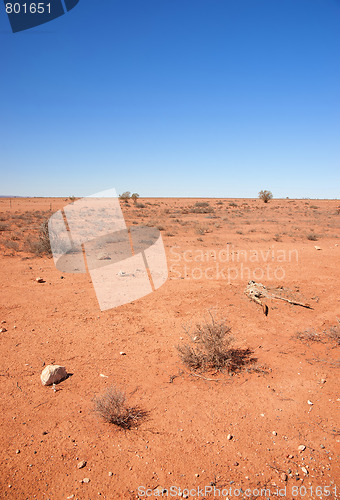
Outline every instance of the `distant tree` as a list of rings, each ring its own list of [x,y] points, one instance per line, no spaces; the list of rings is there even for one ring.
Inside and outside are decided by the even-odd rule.
[[[264,201],[264,203],[269,203],[267,202],[273,198],[271,191],[265,190],[261,190],[258,195],[258,197]]]
[[[132,194],[128,191],[125,192],[120,195],[119,194],[119,199],[126,201],[130,199],[131,195]]]
[[[131,196],[132,199],[135,204],[136,204],[138,197],[139,199],[139,194],[137,193],[133,193]]]

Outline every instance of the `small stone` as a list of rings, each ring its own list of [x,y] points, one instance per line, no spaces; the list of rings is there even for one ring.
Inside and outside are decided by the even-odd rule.
[[[19,454],[20,453],[20,449],[17,449],[16,452],[16,454]]]
[[[298,451],[300,451],[300,452],[305,450],[306,448],[306,446],[305,445],[301,445],[298,447]]]
[[[69,496],[68,495],[67,500],[70,500],[74,498],[74,494],[73,494]]]
[[[199,475],[198,472],[197,474],[196,472],[195,477],[197,477],[198,479]]]
[[[111,260],[110,254],[109,256],[107,253],[102,252],[97,255],[97,259],[100,260]]]
[[[5,328],[1,328],[0,330],[0,334],[1,333],[7,332],[7,329]]]
[[[49,433],[47,431],[43,431],[42,434],[42,435],[46,435]]]
[[[84,461],[80,461],[77,466],[78,468],[79,469],[83,469],[81,468],[85,467],[87,462],[83,460]]]
[[[240,464],[238,462],[233,462],[235,463],[232,465],[237,466]]]
[[[275,431],[274,431],[271,433],[275,436],[277,436],[277,432]]]
[[[90,482],[90,478],[85,478],[80,481],[82,483],[86,483],[86,484]]]
[[[123,356],[127,354],[123,351],[122,352],[121,350],[120,355],[124,355]]]
[[[301,467],[301,469],[307,476],[308,473],[308,469],[307,471],[306,467]]]
[[[228,440],[232,440],[233,438],[234,437],[230,434],[228,434],[227,437]]]
[[[6,322],[6,320],[2,320],[1,323],[1,324],[5,324]]]
[[[313,247],[317,250],[321,250],[321,247],[317,246],[315,246]]]
[[[46,386],[47,385],[51,385],[55,383],[57,383],[67,378],[67,375],[66,368],[62,366],[58,365],[49,365],[44,368],[44,369],[41,374],[41,379],[42,385]]]
[[[319,446],[323,449],[325,449],[325,446],[322,444]]]
[[[287,481],[288,477],[286,473],[282,473],[280,476],[283,481]]]
[[[36,282],[41,283],[45,283],[45,280],[43,278],[39,277],[37,277],[36,280]]]
[[[313,403],[309,400],[306,402],[310,405],[313,405]]]
[[[110,476],[108,477],[112,477],[113,476],[113,472],[109,471],[108,475]]]

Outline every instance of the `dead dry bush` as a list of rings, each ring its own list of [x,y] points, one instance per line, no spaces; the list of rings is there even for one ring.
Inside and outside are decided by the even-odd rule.
[[[317,241],[318,239],[317,235],[313,233],[311,233],[307,235],[307,239],[311,241]]]
[[[321,335],[319,334],[314,330],[310,329],[306,329],[305,331],[299,332],[296,333],[295,338],[303,342],[309,343],[310,342],[322,342],[324,341]]]
[[[94,402],[95,406],[94,411],[102,417],[107,422],[115,425],[124,429],[130,429],[134,426],[136,428],[147,415],[147,412],[136,406],[129,406],[126,402],[126,395],[116,387],[112,385],[103,395],[94,397]]]
[[[340,320],[337,318],[337,324],[333,326],[326,330],[324,330],[320,333],[318,333],[312,329],[306,329],[305,331],[295,334],[294,338],[306,343],[313,342],[325,343],[330,340],[335,342],[338,345],[340,345]]]
[[[328,338],[329,337],[332,340],[338,345],[340,345],[340,321],[338,318],[337,320],[337,324],[324,332]]]
[[[13,254],[19,251],[19,244],[16,242],[18,241],[8,240],[3,239],[1,240],[0,241],[0,245],[1,245],[5,248],[12,251],[12,255]]]
[[[197,323],[191,334],[188,329],[186,332],[190,339],[190,343],[176,346],[176,348],[183,363],[192,371],[221,371],[225,369],[230,373],[236,372],[240,370],[244,367],[257,361],[257,360],[250,357],[252,353],[250,349],[234,348],[230,347],[234,339],[231,334],[231,328],[226,324],[225,320],[215,320],[211,314],[209,320],[201,323]]]
[[[38,234],[38,238],[33,238],[29,236],[26,241],[26,245],[25,245],[29,252],[33,253],[37,255],[50,255],[52,254],[49,235],[48,226],[48,220],[45,220],[40,226]]]

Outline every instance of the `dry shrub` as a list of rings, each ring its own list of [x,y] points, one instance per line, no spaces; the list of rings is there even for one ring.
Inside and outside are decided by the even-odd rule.
[[[6,249],[11,250],[12,250],[13,253],[19,251],[19,245],[16,241],[10,240],[1,240],[0,244],[6,248]]]
[[[203,214],[212,213],[214,212],[214,208],[210,206],[208,202],[196,202],[195,204],[186,211],[186,213],[201,213]]]
[[[235,372],[239,370],[244,366],[257,361],[250,358],[251,353],[250,349],[230,348],[230,344],[234,341],[231,335],[231,328],[226,324],[225,320],[216,321],[210,313],[210,321],[205,321],[202,323],[197,323],[192,333],[186,330],[190,338],[190,344],[180,345],[176,347],[183,363],[189,368],[194,371],[203,371],[212,370],[221,371],[226,368],[229,372]]]
[[[323,340],[321,336],[315,330],[307,329],[305,331],[299,332],[294,337],[303,342],[323,342]]]
[[[337,324],[329,329],[329,330],[324,333],[331,339],[335,341],[337,345],[340,345],[340,321],[338,318],[337,320]]]
[[[94,411],[100,415],[106,422],[111,423],[125,429],[129,429],[132,427],[137,427],[141,421],[148,413],[136,406],[130,406],[126,404],[126,394],[114,386],[111,386],[103,395],[94,397],[94,401],[95,407]]]
[[[311,233],[307,235],[307,239],[313,241],[317,241],[318,239],[317,235],[313,234],[315,233]]]
[[[52,254],[49,235],[48,226],[48,219],[41,224],[39,230],[38,239],[33,239],[29,236],[26,241],[26,246],[29,251],[37,255],[41,255],[45,254],[50,255]]]
[[[0,232],[6,231],[10,229],[9,228],[8,224],[0,224]]]
[[[203,235],[212,231],[211,230],[208,226],[200,226],[202,225],[195,227],[195,232],[200,235]]]

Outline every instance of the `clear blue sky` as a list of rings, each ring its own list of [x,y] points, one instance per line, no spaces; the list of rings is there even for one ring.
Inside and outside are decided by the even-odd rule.
[[[338,198],[340,190],[340,0],[80,0],[79,4],[67,14],[38,28],[13,34],[2,3],[0,13],[1,94],[0,99],[0,194],[39,196],[88,195],[114,186],[118,193],[127,190],[138,192],[143,196],[255,197],[260,189],[270,189],[276,197],[321,197]]]

